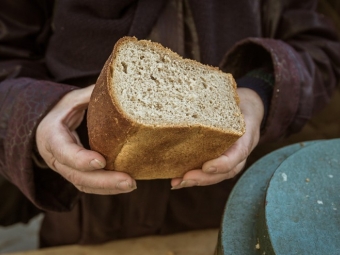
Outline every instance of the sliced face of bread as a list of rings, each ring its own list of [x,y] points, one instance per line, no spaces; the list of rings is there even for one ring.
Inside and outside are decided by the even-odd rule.
[[[238,104],[238,97],[236,91],[236,84],[231,74],[224,73],[217,68],[205,65],[192,60],[182,58],[177,54],[159,44],[144,40],[138,40],[132,37],[124,37],[117,42],[99,77],[90,101],[88,113],[88,125],[90,144],[92,149],[99,152],[107,158],[107,169],[126,172],[136,179],[148,179],[180,177],[189,170],[200,168],[204,162],[219,156],[237,140],[245,131],[245,123]]]

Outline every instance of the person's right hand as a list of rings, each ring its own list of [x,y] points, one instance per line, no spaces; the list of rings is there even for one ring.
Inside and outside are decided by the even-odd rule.
[[[86,88],[72,91],[66,94],[43,119],[38,126],[36,133],[36,141],[39,153],[50,168],[57,172],[81,191],[86,193],[101,194],[116,194],[129,192],[136,189],[136,182],[128,174],[120,172],[104,170],[106,162],[103,156],[95,151],[87,150],[81,145],[79,138],[75,130],[80,124],[84,117],[84,112],[88,105],[92,91],[94,87],[93,85]]]

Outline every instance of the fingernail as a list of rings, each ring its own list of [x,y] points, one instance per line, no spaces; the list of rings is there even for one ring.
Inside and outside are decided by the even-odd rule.
[[[137,189],[137,185],[134,183],[130,184],[129,184],[132,190],[133,188],[133,190]]]
[[[217,168],[215,167],[210,167],[205,171],[208,173],[217,173]]]
[[[172,187],[171,186],[171,190],[175,190],[183,188],[179,185],[177,185]]]
[[[171,188],[173,190],[182,188],[189,187],[197,186],[198,184],[198,182],[193,180],[186,180],[184,181],[183,181],[178,185]]]
[[[137,189],[137,187],[135,183],[132,183],[132,184],[127,181],[122,181],[120,182],[116,185],[117,189],[124,191],[132,190]]]
[[[96,159],[93,159],[90,163],[90,165],[96,169],[100,169],[105,167],[105,165],[100,161]]]

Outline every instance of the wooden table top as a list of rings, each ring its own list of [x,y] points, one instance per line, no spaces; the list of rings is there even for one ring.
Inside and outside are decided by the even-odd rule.
[[[136,254],[141,255],[213,255],[217,243],[218,229],[211,229],[207,230],[188,232],[164,236],[152,236],[114,241],[99,245],[92,245],[86,246],[74,245],[57,247],[23,252],[8,253],[12,255],[57,255],[61,254],[84,255],[132,255]]]

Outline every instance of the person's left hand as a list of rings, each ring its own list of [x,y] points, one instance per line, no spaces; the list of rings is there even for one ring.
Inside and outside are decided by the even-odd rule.
[[[189,171],[181,178],[175,178],[171,180],[172,189],[177,189],[185,187],[199,186],[203,186],[215,184],[227,179],[233,178],[235,176],[242,170],[245,165],[248,156],[257,145],[259,141],[260,133],[260,128],[264,113],[264,107],[261,99],[255,91],[245,88],[238,88],[237,90],[240,100],[240,108],[244,116],[246,127],[246,133],[239,139],[222,155],[203,164],[202,169],[197,169]]]

